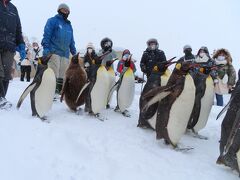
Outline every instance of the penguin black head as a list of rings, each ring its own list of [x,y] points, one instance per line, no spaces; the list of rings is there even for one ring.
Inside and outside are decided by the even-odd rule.
[[[71,63],[74,64],[79,64],[79,53],[75,55],[71,58]]]
[[[39,64],[46,65],[47,65],[52,55],[53,54],[50,54],[46,56],[39,57]]]
[[[70,65],[81,65],[79,66],[84,67],[84,62],[82,58],[80,57],[80,53],[79,53],[75,55],[71,58],[71,59]]]
[[[176,69],[180,72],[182,73],[180,74],[187,74],[192,67],[192,63],[188,62],[184,62],[180,63],[177,63],[175,67],[175,69]]]

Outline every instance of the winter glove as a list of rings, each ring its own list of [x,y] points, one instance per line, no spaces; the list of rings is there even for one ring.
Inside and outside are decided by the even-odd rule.
[[[19,44],[16,49],[16,51],[18,51],[20,55],[20,59],[21,61],[25,59],[26,57],[26,55],[25,44]]]

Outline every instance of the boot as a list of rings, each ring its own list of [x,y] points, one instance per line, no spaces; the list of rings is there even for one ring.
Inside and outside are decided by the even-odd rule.
[[[7,93],[9,85],[9,81],[5,80],[3,80],[3,85],[5,93],[3,97],[5,97]]]
[[[56,82],[57,84],[56,85],[56,89],[55,93],[57,94],[61,94],[63,83],[63,79],[61,78],[57,78]]]
[[[3,97],[5,97],[5,93],[6,95],[4,85],[2,78],[0,78],[0,98]]]

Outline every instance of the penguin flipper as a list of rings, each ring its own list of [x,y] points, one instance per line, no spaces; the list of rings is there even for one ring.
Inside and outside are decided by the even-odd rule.
[[[24,91],[20,97],[18,102],[17,105],[17,109],[19,109],[22,103],[28,94],[33,90],[36,85],[36,83],[32,83],[34,84],[30,84]]]
[[[120,84],[120,81],[117,81],[114,86],[110,89],[110,91],[108,95],[107,102],[109,102],[111,98],[114,91],[117,90]]]
[[[232,98],[231,98],[227,104],[220,112],[217,116],[216,120],[218,120],[221,116],[223,114],[227,111],[230,105]]]
[[[175,87],[177,85],[174,85],[170,86],[162,86],[156,87],[150,90],[146,93],[143,95],[143,99],[144,99],[156,96],[158,94],[165,91],[168,91]]]
[[[143,112],[147,111],[150,106],[158,102],[159,102],[171,93],[171,91],[164,91],[159,93],[151,99],[150,100],[147,104],[146,102],[146,104],[143,108],[142,110]]]
[[[81,90],[75,102],[77,103],[79,99],[81,96],[81,95],[86,88],[90,85],[90,82],[89,82],[85,84]]]

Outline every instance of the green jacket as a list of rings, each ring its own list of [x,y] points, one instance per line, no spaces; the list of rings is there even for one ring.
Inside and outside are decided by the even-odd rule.
[[[221,65],[217,71],[218,76],[220,79],[224,79],[223,78],[225,75],[226,73],[228,76],[228,83],[226,84],[233,86],[235,85],[236,79],[236,72],[233,66],[234,65],[229,64],[225,64],[227,65],[222,66]]]

